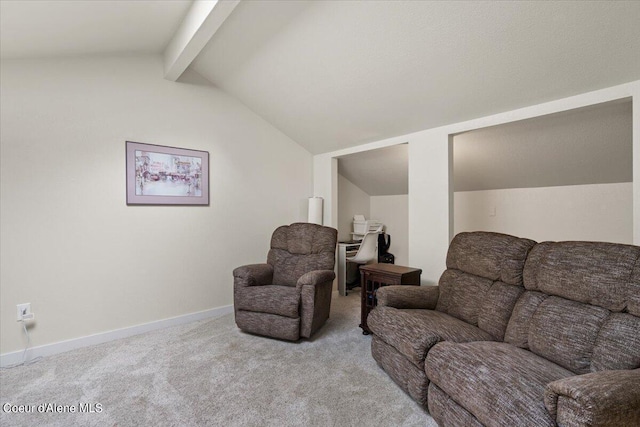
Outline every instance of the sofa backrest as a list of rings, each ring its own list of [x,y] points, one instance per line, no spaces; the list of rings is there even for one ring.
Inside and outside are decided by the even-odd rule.
[[[267,263],[273,266],[274,272],[273,283],[278,285],[295,286],[299,278],[307,272],[318,270],[334,270],[337,239],[337,230],[333,228],[310,223],[295,223],[290,225],[278,227],[273,233],[271,241],[271,248],[268,254]]]
[[[523,276],[525,291],[516,304],[505,334],[505,341],[529,350],[558,364],[578,374],[613,369],[634,369],[640,367],[640,246],[593,242],[545,242],[537,245],[531,250],[526,262]]]
[[[455,236],[450,245],[447,257],[447,269],[440,278],[440,294],[436,309],[476,326],[492,335],[497,340],[502,340],[514,306],[523,291],[523,269],[527,255],[536,242],[504,234],[488,232],[464,232]]]

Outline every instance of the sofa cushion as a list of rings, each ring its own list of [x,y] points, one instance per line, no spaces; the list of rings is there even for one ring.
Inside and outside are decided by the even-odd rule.
[[[260,335],[293,341],[297,341],[299,338],[300,319],[285,317],[268,313],[261,313],[241,310],[237,310],[235,314],[236,325],[244,331]]]
[[[527,290],[534,290],[587,304],[599,306],[615,312],[627,311],[640,317],[638,301],[640,290],[640,277],[639,270],[640,247],[636,246],[597,242],[545,242],[537,245],[531,250],[524,269],[524,285]]]
[[[458,404],[445,393],[437,386],[433,383],[429,383],[428,392],[428,406],[429,414],[432,416],[439,426],[453,426],[476,427],[484,427],[472,414]]]
[[[576,373],[590,373],[591,358],[597,337],[600,330],[609,316],[610,312],[603,308],[551,296],[541,303],[532,317],[528,337],[529,347],[531,351],[564,367]]]
[[[235,303],[235,308],[241,310],[279,315],[294,318],[299,318],[299,308],[300,294],[298,290],[294,287],[271,285],[253,286],[240,288],[236,290]]]
[[[268,263],[273,266],[273,284],[277,285],[295,287],[299,278],[303,276],[306,272],[321,270],[333,270],[333,264],[334,254],[325,252],[319,254],[301,255],[293,254],[281,249],[271,249],[268,254]],[[326,268],[328,264],[330,267]]]
[[[441,312],[446,313],[456,318],[464,321],[472,325],[478,326],[478,318],[481,304],[493,284],[492,280],[466,273],[458,270],[448,269],[442,275],[439,282],[440,291],[436,309]]]
[[[520,287],[509,285],[499,281],[493,282],[491,280],[476,276],[456,270],[449,269],[445,271],[441,277],[439,285],[440,291],[436,309],[478,327],[489,334],[496,340],[503,340],[506,329],[514,307],[524,289]]]
[[[612,313],[606,321],[600,330],[594,348],[591,363],[591,371],[594,372],[606,370],[626,370],[640,368],[640,318],[626,313]]]
[[[440,293],[436,309],[478,327],[484,331],[490,333],[494,340],[502,340],[513,308],[522,291],[522,273],[527,255],[536,242],[504,234],[488,232],[459,233],[452,241],[447,256],[447,269],[442,275],[439,282]]]
[[[504,339],[505,331],[512,314],[513,309],[519,298],[524,291],[522,287],[508,285],[502,282],[494,282],[486,294],[478,315],[478,327],[492,335],[494,339],[501,341]]]
[[[372,356],[376,361],[394,381],[401,388],[423,407],[426,406],[427,392],[429,382],[423,369],[417,367],[393,347],[374,335],[371,342],[371,348]]]
[[[456,235],[452,241],[449,248],[446,261],[447,268],[459,270],[495,281],[501,281],[508,284],[522,286],[522,273],[527,255],[535,243],[534,241],[504,234],[489,232],[464,232]]]
[[[398,309],[390,307],[377,307],[368,314],[367,323],[371,331],[378,337],[396,349],[417,367],[423,369],[425,356],[431,347],[440,341],[448,341],[461,342],[487,340],[492,340],[491,335],[474,326],[441,312],[430,310],[422,310]]]
[[[629,281],[628,285],[630,289],[629,292],[629,296],[627,302],[627,311],[631,314],[640,317],[640,260],[637,261],[632,274]]]
[[[477,342],[461,343],[444,342],[436,344],[428,353],[425,368],[428,379],[487,427],[528,425],[535,426],[552,426],[556,425],[544,405],[543,398],[546,383],[571,376],[573,373],[547,360],[528,351],[506,343],[490,342]]]
[[[525,291],[518,300],[514,308],[505,333],[504,341],[525,349],[529,348],[528,342],[529,330],[532,318],[539,305],[549,296],[537,291]]]

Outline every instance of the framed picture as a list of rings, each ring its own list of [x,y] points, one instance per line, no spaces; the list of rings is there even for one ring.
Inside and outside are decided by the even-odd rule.
[[[209,152],[126,141],[126,170],[127,192],[127,205],[209,205]]]

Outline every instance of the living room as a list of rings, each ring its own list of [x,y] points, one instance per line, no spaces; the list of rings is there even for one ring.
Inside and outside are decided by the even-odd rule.
[[[26,2],[2,0],[1,129],[1,350],[3,367],[22,361],[25,345],[30,345],[29,358],[48,357],[135,334],[226,315],[233,312],[233,271],[237,266],[265,261],[274,228],[307,219],[307,200],[311,195],[324,198],[324,225],[338,227],[337,160],[341,156],[408,143],[408,265],[422,269],[422,284],[438,284],[454,229],[451,180],[451,139],[464,132],[622,100],[635,104],[640,97],[638,2],[473,3],[469,2],[251,2],[132,1]],[[206,206],[135,206],[126,204],[126,140],[209,152],[210,203]],[[640,108],[632,108],[633,172],[640,171]],[[633,244],[640,242],[640,186],[632,185]],[[29,303],[35,316],[27,337],[16,317],[16,304]],[[283,353],[293,347],[278,345]]]

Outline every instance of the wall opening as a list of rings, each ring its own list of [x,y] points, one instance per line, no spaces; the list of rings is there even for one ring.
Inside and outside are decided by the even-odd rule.
[[[337,226],[340,241],[351,240],[352,224],[354,214],[362,214],[368,219],[380,220],[385,226],[385,232],[391,236],[391,245],[389,252],[394,253],[396,264],[406,264],[408,260],[408,144],[404,143],[381,148],[354,153],[338,157],[338,207]]]
[[[456,134],[450,137],[452,176],[453,232],[480,230],[501,232],[539,240],[590,240],[633,243],[633,229],[632,103],[630,97],[619,100]]]

